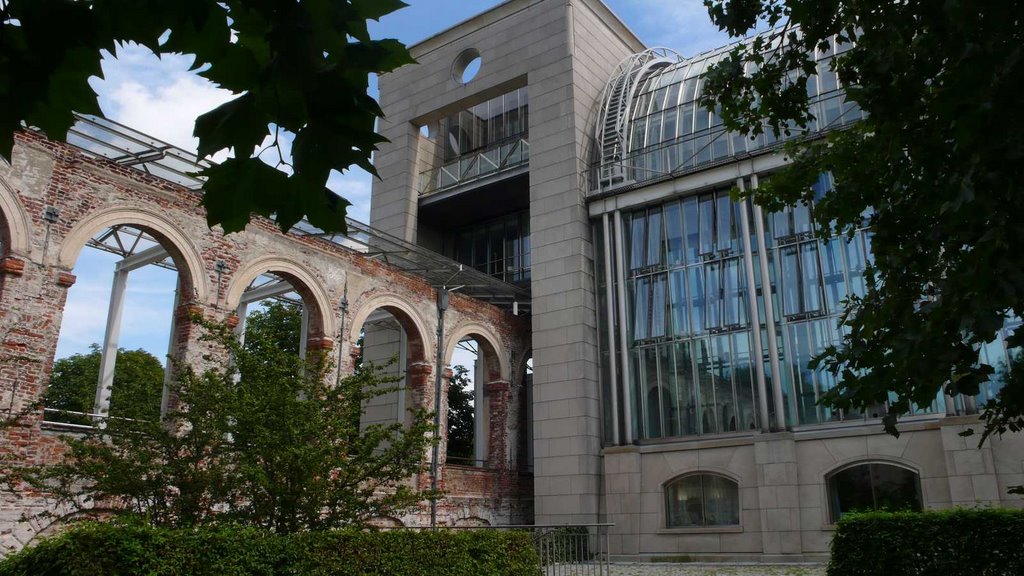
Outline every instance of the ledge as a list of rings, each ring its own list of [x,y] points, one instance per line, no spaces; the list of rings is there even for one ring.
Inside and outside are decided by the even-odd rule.
[[[698,534],[735,533],[744,533],[743,526],[708,526],[686,527],[660,528],[655,532],[660,535],[675,535]]]

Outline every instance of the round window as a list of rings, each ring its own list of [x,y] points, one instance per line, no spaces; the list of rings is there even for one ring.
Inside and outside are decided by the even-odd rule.
[[[479,53],[476,49],[467,49],[460,54],[456,59],[453,66],[453,79],[462,84],[466,84],[475,78],[479,72],[482,64],[482,60]]]

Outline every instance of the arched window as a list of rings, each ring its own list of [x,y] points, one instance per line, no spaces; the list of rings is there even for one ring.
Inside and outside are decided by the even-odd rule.
[[[714,526],[739,526],[739,495],[737,483],[725,477],[713,474],[692,474],[676,479],[665,486],[666,506],[666,524],[667,528]]]
[[[859,464],[847,467],[830,474],[827,479],[830,501],[830,510],[832,522],[838,521],[847,512],[869,510],[921,510],[920,483],[917,473],[904,467],[884,463],[872,462]]]

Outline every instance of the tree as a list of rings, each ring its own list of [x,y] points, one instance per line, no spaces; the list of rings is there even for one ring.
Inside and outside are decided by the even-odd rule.
[[[475,457],[474,445],[474,392],[472,383],[469,379],[467,368],[461,365],[457,365],[452,367],[452,376],[449,384],[448,395],[447,446],[447,463],[463,464],[474,461]]]
[[[397,39],[371,40],[366,20],[375,20],[405,5],[396,0],[61,0],[1,0],[0,5],[0,155],[10,159],[15,134],[24,123],[62,140],[74,121],[72,112],[101,114],[88,78],[101,75],[100,50],[114,51],[118,43],[135,42],[158,54],[181,53],[195,55],[194,69],[201,76],[238,96],[196,119],[195,130],[200,158],[231,149],[235,156],[200,173],[205,180],[203,199],[209,225],[220,224],[227,233],[244,229],[252,212],[274,219],[285,232],[305,215],[313,225],[328,231],[345,231],[346,201],[324,188],[331,170],[344,171],[354,163],[375,174],[368,158],[382,138],[374,132],[374,122],[383,112],[367,93],[370,74],[387,72],[413,60]],[[268,142],[279,150],[277,168],[253,157],[253,151]],[[289,162],[280,152],[281,138],[294,135]]]
[[[915,405],[928,405],[943,388],[949,394],[975,395],[995,368],[979,362],[978,347],[994,339],[1004,326],[1013,326],[1024,313],[1024,194],[1019,193],[1024,169],[1022,99],[1017,80],[1024,71],[1020,1],[930,2],[759,0],[704,0],[714,23],[733,36],[742,36],[766,23],[773,30],[737,47],[709,70],[702,104],[719,107],[726,127],[748,134],[770,129],[778,133],[810,121],[805,83],[814,70],[813,49],[827,47],[830,36],[849,49],[831,61],[847,93],[868,115],[862,122],[821,139],[798,141],[786,150],[794,162],[750,195],[768,208],[812,200],[811,184],[821,172],[832,171],[836,188],[813,204],[821,236],[841,235],[867,223],[873,230],[874,265],[868,272],[869,288],[864,298],[850,298],[842,319],[847,328],[840,346],[828,348],[819,360],[841,380],[822,400],[837,409],[890,402],[884,427],[895,435],[897,418]],[[1021,379],[1009,378],[996,400],[985,407],[997,420],[1022,422]],[[1024,342],[1024,330],[1017,326],[1006,343],[1013,348]],[[989,419],[985,434],[1003,431]]]
[[[418,491],[406,481],[421,469],[431,427],[430,415],[421,410],[414,413],[410,426],[372,424],[360,430],[358,417],[367,398],[390,391],[379,371],[371,369],[340,379],[336,386],[325,377],[330,363],[319,353],[304,361],[295,352],[268,345],[254,350],[239,344],[231,330],[223,325],[204,323],[208,340],[233,358],[232,366],[198,373],[187,368],[179,369],[170,387],[179,407],[162,420],[109,419],[104,429],[97,428],[79,438],[65,438],[69,453],[61,464],[16,469],[6,478],[9,485],[23,480],[70,509],[87,510],[101,506],[116,515],[139,517],[155,525],[181,527],[230,522],[288,533],[302,530],[364,525],[373,518],[393,515],[435,494]]]
[[[110,415],[117,417],[154,420],[159,419],[160,408],[164,379],[164,367],[157,358],[145,350],[126,350],[122,348],[117,351],[111,395]],[[78,424],[92,424],[89,417],[67,412],[75,412],[85,414],[92,413],[99,375],[101,353],[98,345],[92,343],[89,354],[76,354],[56,361],[44,399],[46,408],[65,411],[53,413],[47,417],[54,421]]]
[[[294,304],[273,300],[263,301],[262,309],[253,311],[246,317],[244,345],[247,351],[256,356],[276,350],[298,356],[300,352],[300,337],[302,325],[301,308]]]

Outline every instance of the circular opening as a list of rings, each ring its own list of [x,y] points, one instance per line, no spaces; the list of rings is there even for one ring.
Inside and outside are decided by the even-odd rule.
[[[468,83],[476,77],[482,65],[482,60],[479,53],[476,49],[469,49],[462,52],[456,59],[453,68],[453,77],[455,81],[464,84]]]

